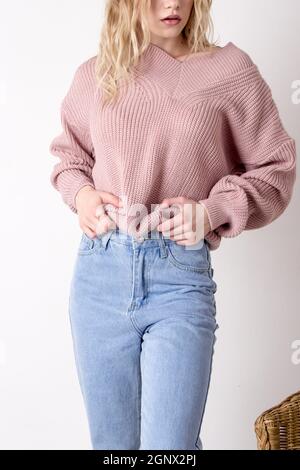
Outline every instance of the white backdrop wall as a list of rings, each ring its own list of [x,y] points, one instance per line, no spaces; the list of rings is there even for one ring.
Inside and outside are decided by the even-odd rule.
[[[88,428],[75,370],[67,309],[69,284],[80,233],[77,217],[62,202],[58,193],[50,186],[49,175],[57,159],[48,153],[49,142],[60,130],[59,106],[77,66],[97,51],[100,28],[103,17],[104,1],[54,0],[14,0],[10,2],[1,0],[0,37],[1,59],[0,92],[1,170],[0,199],[1,203],[0,326],[0,449],[90,449]],[[217,338],[210,389],[202,430],[202,437],[205,449],[255,449],[254,420],[262,411],[300,388],[300,271],[299,176],[292,201],[282,216],[270,225],[258,230],[243,233],[233,239],[223,239],[220,248],[211,254],[218,288],[216,295],[218,323]],[[249,53],[270,85],[286,129],[295,139],[300,150],[300,41],[298,32],[299,0],[288,0],[284,3],[271,0],[215,0],[213,11],[215,34],[221,46],[231,41]]]

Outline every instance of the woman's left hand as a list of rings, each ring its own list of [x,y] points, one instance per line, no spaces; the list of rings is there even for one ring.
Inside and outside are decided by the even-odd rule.
[[[157,230],[161,231],[164,235],[175,241],[181,245],[192,245],[197,243],[206,236],[206,235],[211,229],[207,212],[205,206],[198,202],[188,198],[182,196],[174,198],[165,198],[160,205],[160,208],[167,208],[172,205],[179,207],[179,212],[173,217],[164,221],[157,226]]]

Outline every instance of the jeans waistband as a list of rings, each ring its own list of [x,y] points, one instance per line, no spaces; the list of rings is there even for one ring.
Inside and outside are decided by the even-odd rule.
[[[164,255],[166,251],[166,245],[175,243],[175,241],[171,239],[164,236],[163,233],[155,229],[143,235],[140,239],[128,233],[123,231],[118,227],[114,229],[97,236],[101,239],[101,242],[106,249],[108,241],[111,240],[118,243],[130,246],[134,249],[138,248],[143,249],[150,248],[154,246],[159,246]],[[207,242],[204,238],[197,243],[197,248],[201,248],[203,246],[203,242],[207,247]],[[194,249],[195,249],[196,245],[193,245]],[[187,249],[189,248],[187,245]]]
[[[165,238],[162,233],[156,230],[150,232],[139,239],[134,236],[122,231],[118,227],[108,232],[98,235],[98,237],[101,241],[101,243],[104,247],[106,249],[109,240],[113,241],[113,242],[130,246],[134,250],[151,248],[157,245],[160,249],[160,253],[162,257],[167,256],[167,250],[166,246],[168,243],[172,243],[172,240]]]

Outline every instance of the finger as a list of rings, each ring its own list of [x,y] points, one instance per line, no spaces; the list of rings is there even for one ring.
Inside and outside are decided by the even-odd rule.
[[[99,218],[95,216],[94,217],[93,215],[88,217],[86,222],[88,222],[86,223],[96,231],[96,227],[99,221]]]
[[[98,235],[105,233],[111,230],[116,228],[116,224],[115,223],[108,215],[103,215],[105,216],[101,216],[97,223],[96,227],[96,231]]]
[[[171,236],[178,237],[186,238],[187,234],[190,233],[190,229],[188,226],[184,225],[180,225],[176,227],[171,231]]]
[[[186,246],[186,242],[189,240],[186,239],[184,240],[176,241],[176,244],[181,245],[182,245]]]
[[[96,232],[96,227],[99,221],[99,216],[105,214],[105,212],[102,205],[97,206],[95,211],[89,211],[88,215],[84,218],[84,223]]]
[[[169,205],[180,203],[182,202],[182,197],[174,197],[172,198],[167,198],[163,199],[162,204],[161,202],[160,207],[167,207]]]
[[[179,233],[175,235],[173,233],[171,236],[172,239],[177,241],[184,240],[188,240],[192,239],[194,234],[192,232],[188,231],[180,233]]]
[[[99,191],[98,192],[101,197],[103,201],[103,203],[110,203],[117,207],[123,207],[123,202],[121,198],[109,192]]]
[[[176,215],[172,218],[166,220],[158,225],[157,228],[160,231],[170,231],[170,230],[183,224],[183,214],[180,209],[177,215]]]
[[[103,215],[105,215],[105,210],[103,204],[101,204],[97,206],[95,211],[95,215],[97,218]]]
[[[167,220],[174,218],[180,211],[181,210],[181,206],[179,205],[171,205],[170,207],[164,208],[160,208],[158,213],[159,215],[159,221],[158,226],[159,226],[164,222]]]
[[[95,238],[96,234],[97,236],[96,232],[90,227],[91,226],[85,225],[83,229],[84,232],[87,236],[91,238]]]
[[[193,235],[190,236],[192,237],[185,238],[187,239],[176,241],[175,239],[176,243],[187,246],[192,246],[197,244],[197,241],[195,241]]]

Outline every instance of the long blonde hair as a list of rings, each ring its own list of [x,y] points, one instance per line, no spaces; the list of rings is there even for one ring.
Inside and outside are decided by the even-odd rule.
[[[147,15],[151,5],[151,0],[107,0],[105,11],[105,17],[100,36],[98,53],[96,58],[95,69],[97,85],[102,88],[104,95],[108,101],[112,99],[117,95],[119,80],[125,80],[125,82],[131,78],[131,68],[137,64],[140,56],[148,46],[150,42],[150,32],[147,20]],[[209,51],[215,47],[215,43],[209,41],[208,37],[213,31],[213,26],[210,12],[212,3],[212,0],[194,0],[194,4],[188,21],[182,33],[191,52],[196,52]]]

